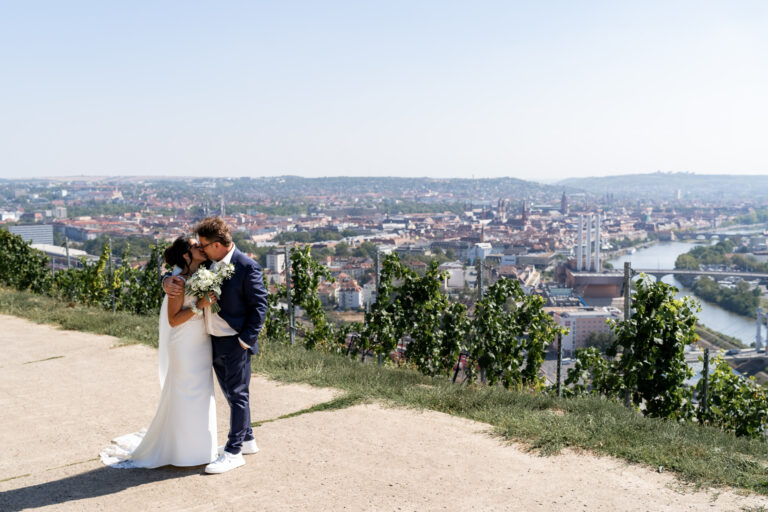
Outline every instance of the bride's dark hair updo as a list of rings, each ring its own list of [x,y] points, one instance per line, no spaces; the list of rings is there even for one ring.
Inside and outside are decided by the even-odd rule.
[[[176,266],[186,271],[189,265],[183,256],[190,253],[192,246],[190,241],[190,237],[184,236],[180,236],[174,241],[172,245],[166,248],[164,252],[164,259],[167,264]]]

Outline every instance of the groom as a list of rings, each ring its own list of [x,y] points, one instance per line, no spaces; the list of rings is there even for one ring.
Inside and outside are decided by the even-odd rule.
[[[267,310],[267,291],[263,283],[261,266],[236,248],[227,224],[219,217],[209,217],[199,223],[194,231],[206,256],[214,262],[212,268],[224,263],[234,264],[234,274],[222,284],[219,301],[221,312],[212,315],[207,307],[204,314],[206,329],[211,336],[213,349],[213,368],[223,393],[230,407],[230,429],[227,443],[217,460],[206,466],[205,473],[222,473],[246,464],[242,455],[258,452],[251,427],[249,401],[249,385],[251,373],[251,356],[258,351],[258,336],[264,322]],[[183,286],[170,278],[164,281],[164,288],[168,294],[183,293]]]

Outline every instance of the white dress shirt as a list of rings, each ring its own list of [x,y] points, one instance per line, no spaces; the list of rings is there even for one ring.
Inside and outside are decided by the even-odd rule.
[[[210,308],[204,308],[204,318],[207,332],[211,335],[219,337],[236,335],[238,334],[218,313],[214,314],[210,312]],[[219,264],[222,263],[229,264],[235,249],[235,245],[232,243],[232,247],[226,255],[218,262],[214,262],[211,267],[212,270],[216,270]],[[245,349],[249,349],[251,347],[238,338],[241,346]]]

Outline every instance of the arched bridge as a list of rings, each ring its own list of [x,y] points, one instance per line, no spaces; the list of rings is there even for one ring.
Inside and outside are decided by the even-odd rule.
[[[768,273],[747,272],[739,271],[724,271],[702,270],[665,269],[647,269],[633,268],[633,273],[637,274],[642,273],[652,276],[658,280],[664,276],[671,274],[695,276],[724,277],[729,277],[733,276],[745,279],[768,279]]]

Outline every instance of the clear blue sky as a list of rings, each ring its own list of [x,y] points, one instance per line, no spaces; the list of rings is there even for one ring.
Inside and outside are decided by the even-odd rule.
[[[708,173],[768,174],[768,2],[762,1],[429,1],[138,1],[0,1],[0,177],[131,174],[242,176],[293,174],[305,176],[360,175],[459,177],[514,177],[537,180],[663,170]]]

